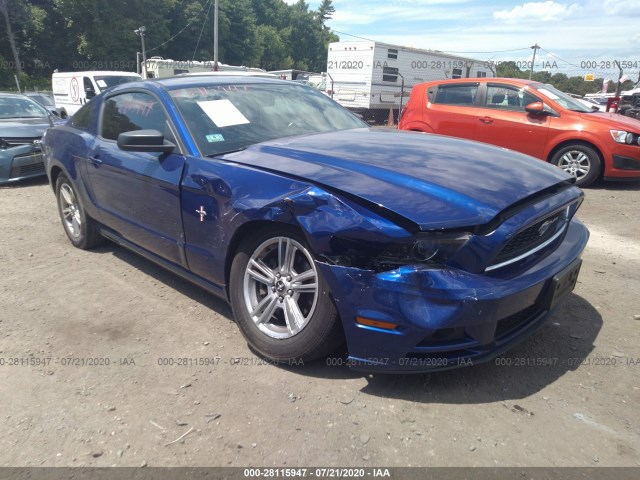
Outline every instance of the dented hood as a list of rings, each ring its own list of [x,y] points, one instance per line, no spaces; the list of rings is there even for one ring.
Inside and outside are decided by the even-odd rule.
[[[571,178],[560,170],[536,159],[504,149],[444,136],[372,129],[359,129],[306,136],[292,137],[253,145],[245,150],[224,157],[232,161],[306,179],[319,185],[350,194],[383,207],[416,223],[424,230],[462,227],[487,224],[500,212],[517,202]]]

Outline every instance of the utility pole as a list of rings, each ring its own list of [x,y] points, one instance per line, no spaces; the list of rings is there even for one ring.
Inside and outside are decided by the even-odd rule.
[[[146,26],[142,26],[137,29],[133,32],[141,37],[142,55],[142,66],[141,70],[143,79],[147,79],[146,56],[145,43],[144,38],[146,30]]]
[[[218,14],[219,0],[215,0],[214,13],[214,71],[218,71]]]
[[[540,47],[537,43],[530,47],[530,48],[534,50],[533,59],[532,58],[532,63],[529,75],[529,80],[531,80],[534,66],[535,64],[535,60],[537,51]]]

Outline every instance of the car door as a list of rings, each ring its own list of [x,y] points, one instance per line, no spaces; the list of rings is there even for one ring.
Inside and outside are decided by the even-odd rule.
[[[116,143],[119,133],[136,130],[151,129],[162,131],[168,140],[175,142],[172,126],[160,101],[149,92],[131,91],[114,95],[104,99],[99,126],[99,135],[87,167],[92,195],[100,216],[99,220],[127,240],[174,263],[184,265],[183,247],[184,243],[180,203],[180,184],[185,160],[178,148],[172,153],[122,151]]]
[[[531,103],[543,101],[524,88],[500,83],[488,82],[483,106],[479,110],[477,120],[478,126],[476,140],[507,148],[539,158],[543,157],[548,134],[551,117],[547,114],[531,114],[525,111],[525,107]]]
[[[426,120],[435,133],[469,139],[475,139],[477,126],[478,109],[475,103],[479,88],[479,83],[475,82],[456,83],[433,85],[427,89],[427,99]]]

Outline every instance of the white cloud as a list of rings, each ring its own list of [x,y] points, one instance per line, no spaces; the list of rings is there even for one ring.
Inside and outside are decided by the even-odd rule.
[[[576,4],[566,5],[549,0],[542,2],[528,2],[514,7],[510,10],[501,10],[493,13],[494,19],[512,23],[523,21],[557,21],[567,17],[575,12],[580,7]]]

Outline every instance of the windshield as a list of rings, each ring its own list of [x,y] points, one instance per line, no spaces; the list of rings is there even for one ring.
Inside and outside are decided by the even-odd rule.
[[[111,75],[95,76],[94,79],[99,88],[102,90],[121,84],[136,81],[140,81],[141,77],[137,75],[131,74],[133,75]]]
[[[536,90],[557,103],[566,109],[579,112],[591,113],[592,109],[580,103],[575,99],[557,89],[551,85],[547,84],[535,84],[531,86]]]
[[[335,103],[317,90],[291,82],[287,84],[264,83],[231,85],[215,85],[174,90],[170,93],[187,124],[202,154],[206,156],[210,156],[241,149],[253,144],[288,136],[317,133],[366,127],[368,126],[347,110]]]
[[[0,97],[0,119],[21,118],[33,118],[48,117],[49,113],[40,105],[34,101],[26,97],[10,96],[6,97]]]
[[[52,97],[46,94],[40,93],[36,94],[28,94],[28,96],[40,104],[44,106],[55,106],[54,102]]]

